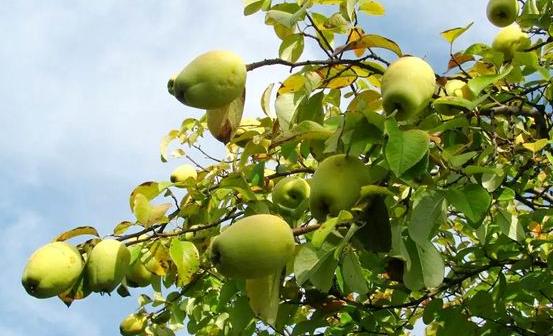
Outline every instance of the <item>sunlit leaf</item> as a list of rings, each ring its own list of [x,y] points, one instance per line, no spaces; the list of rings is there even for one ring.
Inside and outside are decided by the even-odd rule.
[[[361,0],[359,3],[359,10],[364,13],[368,15],[377,16],[381,16],[385,14],[385,9],[383,5],[379,2],[374,0]]]
[[[398,56],[402,56],[402,51],[398,44],[391,40],[382,36],[373,34],[367,34],[357,40],[347,44],[341,48],[338,49],[337,52],[345,51],[349,50],[375,48],[381,48],[386,49],[393,52]]]
[[[475,227],[479,226],[483,218],[487,212],[491,202],[491,197],[487,191],[482,186],[475,184],[468,184],[459,189],[451,189],[446,192],[447,201],[464,214]]]
[[[453,43],[455,39],[456,39],[470,28],[473,24],[473,22],[471,22],[471,23],[464,27],[459,27],[447,30],[442,32],[441,35],[449,44]]]
[[[177,281],[177,286],[181,287],[187,285],[193,278],[195,273],[199,270],[200,262],[200,258],[199,253],[194,243],[187,241],[182,241],[177,238],[172,238],[169,251],[171,258],[177,269],[178,276]]]
[[[99,237],[99,235],[97,231],[94,227],[88,226],[80,226],[82,227],[77,227],[68,231],[65,232],[57,236],[54,240],[55,241],[64,241],[78,236],[85,235],[92,235],[98,237]]]
[[[545,139],[540,139],[534,142],[530,143],[526,143],[522,144],[523,147],[527,149],[533,153],[536,153],[540,151],[546,146],[548,145],[549,141],[550,140],[543,138]]]
[[[389,138],[385,147],[385,155],[389,166],[396,176],[400,176],[424,157],[428,150],[429,140],[428,134],[424,131],[415,129],[406,131],[401,131],[392,123],[388,121],[386,124],[386,128]]]

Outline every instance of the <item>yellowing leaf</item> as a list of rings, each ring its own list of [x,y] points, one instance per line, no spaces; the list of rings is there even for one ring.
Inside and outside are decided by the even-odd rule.
[[[275,117],[270,108],[270,99],[274,85],[274,83],[270,83],[264,91],[261,98],[261,106],[263,111],[265,115],[271,118]]]
[[[548,143],[548,139],[543,138],[545,139],[540,139],[532,143],[523,143],[522,145],[524,148],[529,150],[534,153],[538,152],[544,148]]]
[[[304,85],[305,81],[305,78],[301,75],[295,74],[290,76],[283,82],[278,90],[278,95],[280,95],[291,92],[296,92],[302,89]]]
[[[189,284],[192,280],[194,275],[199,269],[200,260],[199,253],[194,243],[187,241],[182,241],[177,238],[172,238],[169,251],[171,258],[177,269],[178,277],[177,282],[177,286],[181,287]]]
[[[151,272],[159,276],[165,276],[170,267],[171,263],[171,258],[168,249],[159,239],[152,244],[146,252],[142,255],[140,259],[146,268]]]
[[[373,34],[368,34],[355,41],[347,44],[341,48],[338,48],[337,51],[338,52],[363,48],[381,48],[389,50],[393,52],[399,56],[402,56],[402,52],[398,44],[391,40],[382,36]]]
[[[129,200],[129,204],[132,211],[134,207],[134,201],[137,194],[141,194],[145,196],[149,201],[155,198],[169,186],[173,184],[169,182],[159,182],[161,183],[151,181],[149,182],[145,182],[136,187],[131,193]]]
[[[473,25],[473,21],[465,27],[459,27],[447,30],[441,33],[441,36],[450,44]]]
[[[168,148],[170,143],[179,136],[180,132],[177,130],[171,130],[167,135],[163,137],[160,146],[160,150],[161,158],[162,162],[167,162],[168,160]]]
[[[165,214],[172,204],[168,203],[153,206],[149,204],[149,200],[142,194],[137,194],[135,198],[135,203],[133,209],[133,211],[137,219],[137,222],[141,224],[145,227],[148,227],[154,224],[165,222],[169,221],[165,215]]]
[[[364,0],[366,1],[361,1],[359,5],[359,10],[365,13],[366,14],[376,16],[381,16],[385,14],[385,9],[383,5],[377,1],[373,0]]]
[[[82,227],[77,227],[68,231],[65,232],[57,236],[54,240],[55,241],[64,241],[80,235],[93,235],[97,237],[99,237],[99,235],[95,228],[90,226],[80,226]]]
[[[363,34],[364,36],[364,31],[359,27],[354,27],[356,28],[352,28],[349,34],[348,39],[346,44],[352,43],[357,41],[362,38]],[[359,48],[353,50],[355,54],[357,57],[361,57],[364,53],[365,52],[365,48]]]
[[[461,65],[469,61],[473,61],[474,57],[471,55],[461,53],[457,52],[459,53],[455,53],[449,61],[448,64],[448,70],[452,69]]]

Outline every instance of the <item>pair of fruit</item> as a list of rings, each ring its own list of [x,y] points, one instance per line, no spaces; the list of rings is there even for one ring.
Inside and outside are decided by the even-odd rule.
[[[88,291],[107,293],[113,291],[126,275],[130,286],[143,286],[149,284],[152,275],[138,260],[130,264],[131,253],[124,244],[116,240],[106,239],[96,244],[89,254],[85,265],[80,253],[74,246],[66,242],[53,242],[45,245],[34,252],[29,259],[22,276],[22,284],[28,293],[37,298],[48,298],[61,294],[71,288],[77,281],[84,270],[85,286]]]
[[[208,127],[213,136],[224,143],[228,142],[238,127],[242,116],[245,96],[245,86],[247,70],[243,60],[233,52],[216,50],[202,54],[189,63],[179,74],[169,80],[168,85],[169,93],[182,103],[188,106],[207,110],[206,114]]]

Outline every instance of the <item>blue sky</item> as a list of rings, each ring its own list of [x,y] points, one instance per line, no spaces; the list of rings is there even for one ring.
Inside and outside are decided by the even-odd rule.
[[[166,92],[167,78],[199,53],[212,49],[227,49],[238,52],[248,63],[278,56],[278,41],[260,15],[243,17],[241,2],[220,0],[200,1],[135,1],[123,0],[71,1],[5,0],[0,11],[0,38],[3,46],[0,50],[0,126],[0,172],[3,187],[0,196],[0,264],[4,266],[0,283],[0,335],[73,335],[90,336],[118,334],[118,322],[136,307],[137,290],[128,298],[93,295],[67,309],[58,299],[38,300],[26,295],[20,283],[21,272],[29,255],[59,233],[76,226],[93,225],[105,236],[120,220],[133,219],[128,207],[128,195],[137,184],[149,180],[167,180],[172,169],[184,161],[179,159],[162,164],[159,159],[160,138],[188,116],[201,117],[201,111],[184,107]],[[485,20],[485,1],[431,0],[401,1],[384,1],[389,16],[365,20],[365,32],[381,33],[398,42],[405,52],[427,58],[438,73],[442,73],[447,62],[448,46],[439,36],[440,31],[474,21],[475,25],[459,41],[458,48],[477,41],[490,42],[497,29]],[[259,96],[268,84],[286,78],[287,68],[274,66],[261,68],[248,75],[246,116],[260,116]],[[222,146],[208,139],[202,143],[213,153],[222,153]],[[304,59],[317,54],[317,50],[307,49]],[[193,157],[201,159],[199,152],[189,152]]]

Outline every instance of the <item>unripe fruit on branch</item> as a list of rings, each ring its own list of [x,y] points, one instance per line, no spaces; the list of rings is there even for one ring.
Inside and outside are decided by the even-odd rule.
[[[382,77],[381,91],[382,95],[384,111],[389,115],[397,109],[396,120],[407,120],[421,113],[429,103],[436,88],[436,81],[434,72],[430,65],[420,58],[413,56],[406,56],[398,59],[389,65]]]
[[[169,80],[168,85],[169,92],[182,103],[188,106],[204,109],[216,109],[224,106],[228,104],[244,92],[246,77],[246,67],[241,57],[232,52],[228,51],[215,50],[207,52],[197,57],[191,62],[177,75]]]
[[[35,251],[29,258],[22,275],[22,284],[28,294],[37,298],[47,298],[55,296],[63,292],[72,286],[77,280],[83,269],[84,264],[81,256],[79,252],[74,246],[64,242],[53,242],[43,246]]]
[[[489,21],[493,24],[498,27],[505,27],[513,23],[517,17],[519,9],[517,0],[489,0],[486,13]]]
[[[327,215],[337,216],[340,210],[349,210],[358,200],[360,196],[361,187],[370,183],[370,176],[369,171],[362,161],[356,157],[348,156],[344,154],[337,154],[327,158],[320,163],[313,176],[310,182],[311,188],[310,205],[311,213],[317,220],[321,222],[326,220]]]
[[[507,61],[511,60],[517,51],[521,51],[525,49],[530,47],[531,42],[527,34],[523,32],[518,24],[514,23],[502,29],[496,36],[492,44],[492,48],[496,49],[504,54],[504,59]]]
[[[170,181],[174,183],[178,187],[184,187],[184,184],[185,186],[187,180],[196,180],[197,178],[197,173],[194,167],[188,164],[183,164],[173,170],[170,177]]]
[[[303,178],[295,176],[288,176],[278,181],[272,192],[272,201],[279,206],[290,209],[295,209],[304,201],[309,198],[310,192],[310,186]]]
[[[133,287],[145,287],[151,284],[152,277],[155,275],[147,269],[142,262],[140,257],[137,257],[129,266],[127,272],[125,276],[126,280],[128,286]],[[141,245],[133,245],[128,248],[131,254],[136,250],[141,249]]]
[[[86,265],[86,275],[88,283],[88,287],[94,292],[109,293],[114,290],[124,277],[128,269],[130,260],[130,253],[128,248],[122,243],[116,240],[111,239],[107,239],[99,242],[91,251]]]
[[[247,279],[258,278],[272,274],[281,270],[294,253],[295,243],[292,230],[288,224],[278,216],[266,214],[259,214],[239,219],[214,239],[210,247],[210,259],[220,273],[229,277]]]

